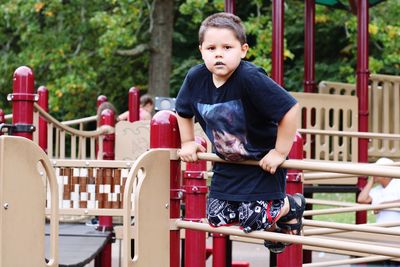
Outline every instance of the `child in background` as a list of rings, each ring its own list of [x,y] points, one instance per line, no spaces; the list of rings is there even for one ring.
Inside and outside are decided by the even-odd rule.
[[[268,77],[263,69],[243,60],[249,48],[246,39],[245,30],[239,17],[228,13],[218,13],[208,17],[203,21],[199,31],[199,47],[204,63],[190,69],[179,92],[176,103],[182,146],[179,152],[180,158],[186,162],[197,162],[197,152],[204,152],[205,148],[194,141],[194,133],[193,116],[199,122],[213,145],[213,149],[218,156],[228,161],[255,160],[259,161],[259,166],[254,166],[226,163],[215,163],[213,169],[214,175],[211,183],[207,209],[208,221],[214,227],[239,223],[245,233],[257,230],[271,230],[300,235],[302,226],[302,217],[305,207],[305,198],[300,194],[286,195],[286,170],[279,167],[286,159],[295,137],[296,129],[296,121],[299,111],[297,101],[281,87]],[[287,244],[265,240],[265,246],[275,253],[281,253]]]
[[[140,97],[140,99],[139,120],[151,120],[152,116],[152,113],[154,109],[154,101],[153,99],[150,95],[146,94],[145,94]],[[129,116],[129,111],[126,111],[118,116],[118,119],[119,121],[124,120],[128,120]]]

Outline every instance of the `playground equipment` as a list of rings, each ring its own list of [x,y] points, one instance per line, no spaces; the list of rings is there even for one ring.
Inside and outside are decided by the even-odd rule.
[[[188,229],[220,233],[221,234],[280,241],[307,245],[322,248],[346,250],[367,255],[373,253],[385,256],[376,257],[368,256],[367,260],[377,260],[400,257],[400,249],[396,245],[398,241],[394,240],[389,244],[369,244],[361,240],[346,241],[345,238],[326,239],[321,237],[295,236],[269,232],[258,231],[247,234],[235,227],[224,227],[212,228],[207,223],[183,220],[178,218],[169,219],[171,206],[168,176],[174,180],[174,176],[169,175],[169,161],[178,162],[176,150],[160,149],[153,149],[139,157],[130,170],[124,187],[123,202],[122,207],[116,209],[86,208],[80,208],[65,210],[57,208],[58,190],[50,161],[40,148],[27,139],[17,137],[1,136],[0,141],[0,162],[1,166],[0,179],[2,191],[0,200],[2,204],[1,215],[2,220],[1,229],[1,266],[26,266],[26,259],[36,259],[38,264],[33,266],[44,266],[43,259],[44,241],[45,189],[43,177],[36,167],[39,161],[49,181],[49,187],[51,199],[48,203],[51,207],[51,223],[56,222],[52,227],[52,234],[57,235],[57,213],[123,216],[123,266],[179,266],[179,257],[177,264],[170,255],[170,249],[174,252],[169,233],[183,229]],[[360,175],[388,175],[400,178],[400,170],[395,167],[386,167],[371,165],[328,163],[289,160],[284,163],[284,168],[291,168],[321,171],[332,170],[338,171],[338,166],[341,165],[340,172],[350,173]],[[305,225],[334,228],[345,230],[375,232],[381,234],[400,235],[399,230],[391,230],[382,228],[378,226],[370,227],[359,225],[350,226],[346,225],[322,222],[314,222],[306,220]],[[51,246],[54,256],[50,259],[49,266],[57,266],[58,258],[56,254],[57,248],[57,238],[53,236],[54,242]],[[201,152],[198,156],[202,159],[222,161],[216,155]],[[135,255],[132,260],[130,256],[130,236],[135,237]],[[35,223],[28,225],[20,220],[21,216],[31,218]],[[11,227],[23,227],[23,233],[19,232],[17,239]],[[25,168],[15,167],[22,155]],[[22,250],[20,241],[28,247],[35,246],[35,250],[30,249]],[[364,208],[383,208],[383,206],[358,205]],[[21,251],[28,254],[23,257],[15,255]],[[131,216],[135,217],[135,224],[131,226]],[[42,229],[39,234],[32,229]],[[244,162],[244,164],[256,164],[256,162]],[[31,195],[43,197],[32,199]],[[107,162],[112,166],[119,163]],[[154,168],[154,162],[157,162],[157,168]],[[176,249],[179,253],[179,241]],[[155,258],[153,251],[158,251]],[[24,185],[30,183],[29,187]]]
[[[108,221],[102,226],[111,227],[110,216],[120,216],[125,185],[128,169],[133,165],[133,161],[138,158],[150,148],[162,147],[167,148],[179,148],[179,136],[174,114],[170,112],[157,113],[154,122],[119,122],[116,126],[116,130],[112,127],[114,115],[108,111],[103,113],[101,129],[92,132],[83,134],[78,130],[56,121],[42,108],[34,102],[35,96],[26,96],[15,94],[19,97],[9,97],[17,101],[21,102],[26,100],[32,104],[32,109],[37,111],[32,120],[33,124],[40,121],[40,117],[45,120],[49,130],[45,131],[40,131],[40,126],[34,126],[41,132],[48,132],[47,147],[48,155],[58,176],[58,182],[60,186],[59,197],[59,212],[63,215],[86,215],[108,216]],[[354,96],[319,94],[307,95],[299,93],[294,93],[304,111],[303,117],[299,118],[299,126],[305,122],[309,123],[306,129],[301,130],[307,139],[304,147],[306,159],[313,158],[319,160],[333,160],[344,162],[351,162],[356,160],[357,138],[385,138],[398,139],[399,136],[391,134],[357,133],[357,127],[353,124],[357,115],[357,102]],[[346,178],[353,175],[377,173],[367,165],[355,170],[351,168],[328,164],[322,168],[315,168],[315,162],[310,162],[306,167],[307,171],[304,175],[305,182],[312,184],[328,183],[332,184],[332,177],[341,177],[340,183],[355,185],[355,178]],[[180,219],[180,203],[183,198],[189,196],[191,192],[195,194],[205,194],[205,189],[198,190],[202,186],[189,184],[182,189],[179,182],[180,170],[180,162],[175,158],[170,170],[171,176],[176,178],[171,186],[171,201],[169,205],[172,212],[171,219]],[[177,247],[180,242],[180,231],[176,225],[171,234],[172,245],[171,262],[179,262],[180,254]],[[104,156],[112,160],[114,156],[111,144],[115,139],[116,145],[116,158],[125,161],[103,161],[95,160],[96,141],[98,145],[100,158]],[[214,250],[213,258],[219,266],[225,266],[226,258],[224,253],[217,254],[227,249],[223,246]],[[215,241],[214,249],[230,238],[225,235],[215,234]],[[205,245],[202,245],[204,236],[193,232],[196,238],[201,238],[197,247],[202,247],[200,254],[204,255]],[[44,149],[44,145],[40,143],[40,134],[34,131],[31,137]],[[198,177],[205,177],[204,172],[196,168],[192,174]],[[293,178],[294,183],[301,181],[298,174],[294,173],[292,178],[288,177],[288,183]],[[285,166],[295,169],[303,169],[301,160],[298,165],[291,165]],[[192,166],[188,165],[184,177],[189,178]],[[329,112],[320,104],[329,101]],[[24,76],[27,72],[28,81],[31,76],[28,70],[22,68]],[[3,129],[12,131],[13,127],[3,124]],[[203,132],[197,128],[197,135],[205,137]],[[136,140],[141,145],[138,149],[132,142]],[[105,261],[109,261],[112,253],[108,252]],[[302,141],[298,149],[302,155],[303,150]],[[323,174],[322,171],[332,171],[336,174]],[[365,207],[358,207],[348,210],[364,210]],[[391,176],[396,172],[384,172],[383,174]],[[90,152],[82,150],[90,144]],[[187,254],[190,261],[197,256]],[[193,243],[187,242],[189,248],[187,252],[192,251],[190,247]],[[93,192],[93,186],[100,188],[97,192]],[[150,138],[150,132],[159,133]],[[337,174],[338,168],[346,174]],[[88,154],[90,159],[82,160],[76,160],[82,158],[87,158]],[[200,218],[197,214],[195,220],[199,222]],[[310,123],[313,116],[316,123]],[[24,86],[32,82],[23,82]],[[30,129],[28,124],[24,129]],[[124,151],[121,147],[130,149]],[[105,99],[99,98],[100,103]],[[115,132],[116,137],[110,136]],[[192,239],[188,234],[187,240]],[[16,75],[21,74],[18,69]],[[316,214],[306,212],[307,215]],[[89,141],[84,141],[87,136]],[[198,191],[193,191],[196,186]],[[365,167],[367,171],[361,171]],[[80,189],[86,188],[86,192]],[[47,204],[51,206],[51,200]],[[347,211],[344,209],[335,211]],[[203,255],[197,257],[203,259]],[[295,247],[291,246],[288,251]],[[293,160],[291,164],[297,163]]]

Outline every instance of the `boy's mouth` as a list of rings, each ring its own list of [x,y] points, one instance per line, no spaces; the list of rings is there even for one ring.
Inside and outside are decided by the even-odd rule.
[[[217,66],[221,66],[226,65],[222,62],[217,62],[213,65]]]

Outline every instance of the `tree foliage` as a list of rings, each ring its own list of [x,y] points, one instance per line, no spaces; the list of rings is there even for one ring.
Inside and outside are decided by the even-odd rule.
[[[95,114],[96,97],[104,93],[120,112],[127,108],[127,92],[131,86],[138,86],[144,92],[148,90],[151,34],[153,23],[152,13],[157,0],[94,0],[90,1],[68,0],[1,0],[0,5],[0,74],[0,107],[10,112],[9,104],[5,100],[6,94],[11,93],[13,72],[18,66],[27,65],[34,70],[36,81],[36,88],[45,84],[50,92],[50,111],[61,119],[75,118]],[[316,11],[316,55],[316,81],[327,80],[346,82],[355,82],[357,23],[356,16],[346,11],[317,6]],[[172,64],[172,73],[170,81],[170,95],[175,96],[188,69],[193,65],[202,62],[198,47],[198,29],[202,20],[211,13],[223,11],[224,0],[174,0],[174,22]],[[371,72],[400,75],[400,22],[397,17],[400,9],[400,2],[396,0],[388,0],[370,9],[370,50],[369,67]],[[269,73],[271,68],[272,1],[258,0],[236,1],[237,14],[243,19],[247,30],[250,49],[247,59],[263,67]],[[301,92],[303,85],[304,35],[304,1],[285,1],[285,85],[288,90]]]

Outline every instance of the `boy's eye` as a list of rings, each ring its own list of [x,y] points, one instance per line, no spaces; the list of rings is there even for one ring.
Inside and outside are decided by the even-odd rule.
[[[233,48],[230,46],[225,46],[226,51],[227,50]]]
[[[215,47],[208,47],[207,50],[213,51],[214,49],[215,51]]]

